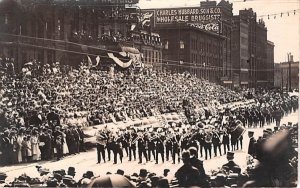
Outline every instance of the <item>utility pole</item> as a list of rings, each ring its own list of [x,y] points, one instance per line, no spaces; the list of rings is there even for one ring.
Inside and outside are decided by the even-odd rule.
[[[292,89],[291,82],[292,84],[291,79],[291,62],[293,61],[291,53],[290,52],[288,56],[289,70],[289,92],[292,92]]]

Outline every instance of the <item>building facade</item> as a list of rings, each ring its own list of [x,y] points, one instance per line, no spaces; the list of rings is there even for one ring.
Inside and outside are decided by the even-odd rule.
[[[298,89],[299,91],[299,60],[298,62],[291,61],[289,62],[276,63],[275,65],[274,84],[275,87],[280,88],[286,90],[293,89],[291,90]]]
[[[221,36],[217,34],[210,32],[194,27],[183,24],[180,27],[179,24],[177,26],[165,28],[160,29],[160,34],[162,39],[163,49],[163,67],[169,70],[182,73],[186,71],[196,76],[204,78],[213,82],[220,83],[223,72],[222,64],[223,60],[222,46],[225,39]]]
[[[79,65],[82,60],[89,56],[94,60],[97,56],[101,57],[102,64],[113,61],[107,54],[110,52],[117,54],[123,52],[133,54],[137,63],[148,58],[148,54],[152,60],[155,53],[157,61],[151,62],[153,63],[161,61],[162,48],[160,41],[160,37],[157,33],[145,32],[141,31],[146,29],[140,27],[139,20],[140,11],[133,6],[138,3],[138,0],[120,0],[110,1],[104,0],[88,1],[82,0],[76,1],[36,1],[30,0],[26,1],[8,0],[4,0],[0,2],[0,54],[3,56],[14,57],[16,61],[16,70],[20,70],[24,64],[32,59],[36,59],[42,63],[46,63],[50,64],[57,61],[74,66]],[[144,55],[140,52],[147,48],[150,53]]]
[[[239,16],[235,16],[234,19],[234,24],[232,29],[233,31],[233,36],[232,51],[233,69],[233,73],[236,87],[240,86],[243,87],[248,87],[249,83],[249,75],[250,67],[248,59],[249,61],[249,28],[247,20],[242,18]]]
[[[233,36],[232,47],[233,59],[234,85],[236,87],[249,87],[253,88],[262,87],[273,87],[274,63],[274,44],[267,40],[267,29],[263,20],[261,19],[257,20],[257,16],[255,12],[251,9],[239,10],[239,15],[234,16],[233,23]]]
[[[266,69],[267,69],[266,73],[267,77],[268,85],[273,86],[274,86],[274,77],[275,69],[274,54],[274,50],[275,46],[273,42],[269,41],[267,41],[267,64]]]
[[[188,70],[192,73],[227,86],[232,88],[232,59],[231,47],[232,29],[231,31],[233,14],[232,11],[232,4],[228,3],[228,1],[222,0],[218,3],[215,1],[209,1],[201,2],[199,7],[166,8],[158,9],[151,9],[142,10],[145,23],[149,24],[154,31],[160,34],[163,45],[163,64],[173,70],[177,70],[181,72],[184,70]],[[171,66],[177,66],[172,68]]]

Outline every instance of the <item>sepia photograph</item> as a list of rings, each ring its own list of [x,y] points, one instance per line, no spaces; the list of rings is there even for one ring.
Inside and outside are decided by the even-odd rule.
[[[94,187],[129,188],[172,188],[191,187],[195,188],[298,187],[298,149],[300,22],[300,0],[0,0],[0,187],[67,187],[90,188]]]

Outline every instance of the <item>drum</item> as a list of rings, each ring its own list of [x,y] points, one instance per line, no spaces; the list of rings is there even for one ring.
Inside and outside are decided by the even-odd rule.
[[[233,130],[231,134],[236,138],[240,139],[239,138],[246,132],[246,129],[241,125],[237,125]]]

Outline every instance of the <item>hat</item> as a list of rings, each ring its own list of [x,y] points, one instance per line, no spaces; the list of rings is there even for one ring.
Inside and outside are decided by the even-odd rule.
[[[120,169],[118,169],[116,174],[123,175],[124,175],[124,171]]]
[[[91,178],[94,177],[94,173],[92,171],[88,171],[85,173],[87,178]]]
[[[5,180],[7,178],[7,174],[3,172],[0,172],[0,181],[3,180]]]
[[[148,171],[145,169],[140,169],[140,171],[139,176],[142,177],[147,177]]]
[[[190,153],[195,153],[196,152],[197,154],[197,148],[195,147],[190,147],[189,150]]]
[[[184,151],[182,154],[182,160],[190,159],[190,153],[188,151]]]
[[[73,177],[76,173],[75,168],[73,167],[69,167],[68,170],[67,174],[69,175],[73,175]]]
[[[50,173],[49,169],[44,168],[40,168],[39,171],[40,175],[42,176],[46,174]]]
[[[168,176],[166,175],[171,171],[168,169],[164,169],[164,176]]]
[[[227,153],[227,159],[230,160],[234,159],[234,153],[229,151]]]

